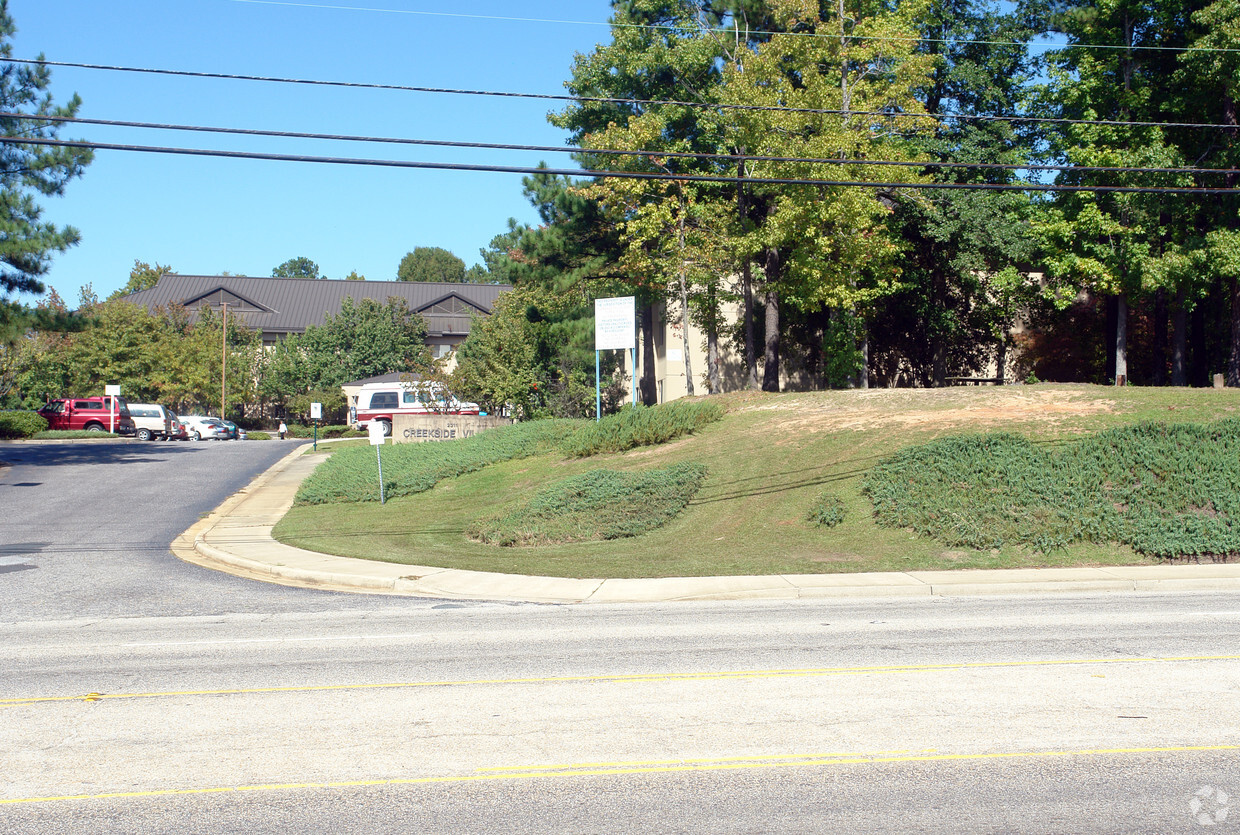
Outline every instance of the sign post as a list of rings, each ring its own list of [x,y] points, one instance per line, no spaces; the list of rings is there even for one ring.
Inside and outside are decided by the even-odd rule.
[[[107,384],[105,387],[105,395],[110,396],[109,407],[109,434],[115,434],[115,419],[119,411],[119,404],[117,400],[121,392],[121,385]]]
[[[375,445],[378,465],[379,487],[381,501],[381,505],[385,505],[385,499],[382,474],[381,459],[381,449],[385,440],[384,425],[379,421],[373,420],[368,423],[368,436],[370,444]]]
[[[318,402],[312,402],[310,410],[311,417],[314,422],[314,441],[313,450],[317,452],[317,430],[319,422],[322,417],[322,404]]]
[[[595,299],[596,403],[596,421],[601,419],[601,390],[599,352],[603,350],[628,350],[630,354],[632,373],[632,405],[636,408],[636,354],[635,297]]]

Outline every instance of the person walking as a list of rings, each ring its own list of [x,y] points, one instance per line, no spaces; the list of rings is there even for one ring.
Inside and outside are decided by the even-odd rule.
[[[279,439],[284,440],[288,431],[287,427],[284,421],[282,419],[279,424],[278,431]]]

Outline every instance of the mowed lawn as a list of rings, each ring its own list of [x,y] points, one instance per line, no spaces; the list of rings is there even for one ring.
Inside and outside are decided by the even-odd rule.
[[[274,531],[280,541],[319,552],[408,564],[567,577],[618,578],[1124,564],[1152,562],[1121,546],[1077,545],[1045,555],[1016,545],[985,551],[951,549],[905,530],[881,528],[873,521],[871,502],[859,492],[861,479],[871,466],[900,448],[951,435],[996,431],[1015,433],[1052,446],[1104,428],[1146,421],[1203,423],[1240,415],[1240,390],[1043,385],[847,391],[784,394],[742,393],[717,398],[729,410],[723,419],[692,436],[661,446],[577,460],[551,455],[512,461],[439,484],[429,492],[389,501],[294,507]],[[473,521],[528,501],[541,487],[593,469],[644,470],[682,462],[702,463],[709,469],[705,484],[686,509],[667,525],[638,537],[582,544],[502,548],[470,541],[465,532]],[[840,497],[846,510],[843,522],[826,530],[806,520],[813,502],[826,491]]]

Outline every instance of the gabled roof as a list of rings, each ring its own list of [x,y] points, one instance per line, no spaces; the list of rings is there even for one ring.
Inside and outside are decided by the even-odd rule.
[[[162,276],[154,287],[123,296],[124,300],[150,308],[185,305],[192,319],[203,304],[217,310],[227,301],[229,314],[240,314],[249,327],[271,334],[302,333],[310,326],[323,324],[326,315],[338,315],[344,299],[351,297],[356,301],[368,298],[382,304],[392,297],[404,298],[411,311],[423,314],[432,336],[464,336],[468,334],[472,312],[488,316],[500,294],[511,289],[511,285],[382,281],[353,281],[322,279],[266,278],[242,276],[193,276],[168,273]]]
[[[391,372],[384,374],[343,383],[341,387],[361,387],[368,384],[385,383],[398,383],[408,379],[412,381],[416,381],[422,379],[420,374],[408,372]]]

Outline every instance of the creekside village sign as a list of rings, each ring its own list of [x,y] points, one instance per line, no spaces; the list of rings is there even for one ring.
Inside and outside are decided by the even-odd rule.
[[[418,443],[455,440],[470,437],[488,429],[512,424],[512,419],[493,416],[465,415],[410,415],[394,414],[393,418],[392,437],[394,443]]]

